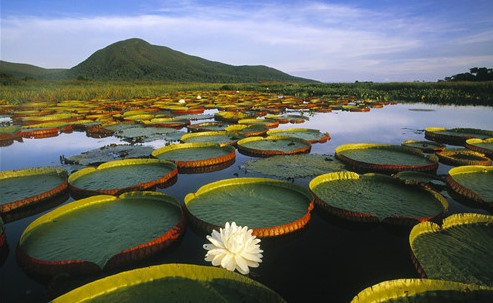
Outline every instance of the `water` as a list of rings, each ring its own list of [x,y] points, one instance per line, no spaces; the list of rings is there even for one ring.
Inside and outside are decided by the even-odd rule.
[[[259,268],[252,270],[250,277],[276,291],[289,302],[349,302],[360,290],[386,280],[402,278],[419,278],[411,260],[408,236],[410,228],[398,228],[381,225],[356,224],[324,215],[315,211],[309,224],[302,231],[284,237],[262,240],[261,244],[265,256]],[[493,107],[443,106],[416,104],[399,104],[364,112],[334,111],[330,113],[318,113],[302,124],[280,124],[279,129],[296,127],[313,128],[330,134],[331,139],[326,143],[312,145],[311,153],[333,155],[336,147],[348,143],[378,143],[399,144],[406,140],[424,140],[424,129],[428,127],[493,129]],[[21,234],[28,224],[47,211],[5,224],[9,254],[0,269],[0,302],[45,302],[74,288],[104,275],[95,275],[83,279],[57,278],[45,282],[31,278],[16,264],[15,249]],[[97,139],[86,137],[85,133],[75,132],[45,139],[24,139],[9,146],[0,147],[0,170],[60,165],[60,155],[67,157],[113,143],[125,143],[114,137]],[[127,269],[163,263],[186,263],[202,265],[211,265],[204,261],[205,251],[202,246],[206,241],[204,234],[188,228],[182,240],[169,250],[145,262],[135,264]],[[181,202],[185,195],[210,182],[228,178],[253,176],[240,168],[243,162],[254,158],[237,153],[235,164],[219,171],[200,174],[179,174],[177,182],[169,188],[157,189],[173,196]],[[446,192],[442,192],[449,202],[449,213],[472,212],[489,214],[486,210],[471,208],[458,203],[451,199]],[[440,164],[437,174],[445,175],[451,167]],[[164,140],[147,143],[155,148],[163,146]],[[306,187],[311,178],[293,181]]]

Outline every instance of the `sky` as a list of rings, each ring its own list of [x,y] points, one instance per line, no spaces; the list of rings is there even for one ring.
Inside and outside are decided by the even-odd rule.
[[[113,43],[130,38],[140,38],[154,45],[166,46],[184,53],[232,65],[266,65],[296,76],[327,82],[344,82],[367,81],[382,82],[405,81],[435,81],[460,73],[467,72],[473,67],[493,68],[493,0],[349,0],[345,1],[277,0],[234,1],[162,0],[1,0],[1,33],[0,58],[5,61],[31,64],[46,68],[70,68],[87,59],[92,53]]]

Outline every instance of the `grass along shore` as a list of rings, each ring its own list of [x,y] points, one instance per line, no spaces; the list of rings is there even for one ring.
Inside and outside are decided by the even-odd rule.
[[[4,83],[0,87],[0,104],[18,104],[36,101],[49,101],[107,99],[121,100],[141,97],[158,96],[179,91],[239,90],[271,92],[277,94],[290,95],[302,98],[334,98],[350,96],[363,100],[367,99],[387,101],[397,100],[405,102],[420,102],[434,104],[465,105],[476,105],[493,106],[493,82],[451,82],[447,81],[435,82],[400,82],[378,83],[367,82],[345,83],[294,83],[274,82],[252,83],[194,83],[136,81],[128,82],[75,80],[21,80],[8,83]]]

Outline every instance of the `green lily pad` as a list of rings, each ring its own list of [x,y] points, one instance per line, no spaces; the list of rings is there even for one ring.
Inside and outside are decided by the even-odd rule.
[[[242,112],[236,111],[237,112],[231,111],[222,111],[214,114],[214,119],[218,121],[221,121],[233,123],[237,123],[239,120],[244,119],[254,118],[254,115],[249,113]]]
[[[478,129],[472,128],[455,128],[449,129],[438,127],[431,127],[425,129],[425,137],[426,139],[442,143],[454,145],[464,145],[468,139],[474,138],[485,139],[493,137],[493,131],[489,130]]]
[[[242,139],[237,142],[238,148],[239,151],[248,155],[255,156],[289,155],[292,154],[309,153],[311,149],[311,145],[307,140],[285,136],[272,136],[264,137],[256,136]]]
[[[285,302],[281,296],[257,281],[233,272],[216,267],[187,264],[162,264],[123,272],[89,283],[71,291],[53,300],[52,303],[93,302],[208,302],[214,303],[219,302]]]
[[[418,271],[424,276],[430,278],[482,285],[493,286],[493,239],[493,216],[465,213],[452,215],[444,219],[441,226],[432,222],[424,222],[414,226],[409,237],[409,241]]]
[[[222,131],[226,129],[229,125],[228,123],[218,121],[216,122],[205,122],[194,124],[187,126],[188,130],[192,132],[196,132],[217,131]]]
[[[491,158],[493,157],[493,138],[490,138],[486,139],[470,139],[466,140],[466,142],[465,147],[471,150],[482,153]]]
[[[454,166],[469,165],[491,165],[492,161],[487,157],[484,154],[470,150],[466,148],[459,149],[445,149],[436,153],[438,157],[440,162],[445,164]]]
[[[255,119],[251,118],[253,119],[241,119],[237,121],[238,124],[257,125],[257,124],[264,125],[269,128],[275,128],[279,126],[279,121],[275,120],[267,119]]]
[[[438,190],[444,189],[446,185],[445,180],[439,176],[432,174],[420,172],[412,171],[404,171],[396,173],[392,176],[408,184],[419,184],[429,186]]]
[[[401,145],[404,146],[416,148],[422,150],[420,151],[431,153],[429,152],[434,152],[443,150],[446,146],[446,145],[437,142],[429,141],[411,140],[407,140],[403,142],[402,141]]]
[[[117,127],[115,134],[116,137],[120,137],[128,141],[133,142],[148,142],[158,140],[164,140],[175,141],[179,139],[185,132],[180,132],[175,129],[166,127],[147,127],[135,125],[131,127],[125,126],[122,128]]]
[[[491,207],[493,202],[493,166],[461,166],[450,169],[446,178],[446,181],[452,193],[457,195],[461,198],[467,200]]]
[[[187,114],[183,115],[179,115],[174,117],[178,119],[195,120],[202,120],[213,119],[214,117],[214,115],[210,114]]]
[[[223,146],[214,143],[206,142],[195,142],[193,143],[184,143],[171,145],[162,147],[153,151],[151,156],[163,160],[171,161],[181,168],[188,168],[201,167],[215,165],[231,161],[231,160],[235,159],[236,155],[235,148],[229,145]]]
[[[0,147],[8,146],[12,144],[14,140],[21,141],[22,141],[23,134],[20,126],[0,126]]]
[[[316,177],[309,184],[310,189],[316,197],[315,203],[322,210],[353,221],[384,222],[399,224],[411,224],[432,219],[446,212],[448,208],[448,204],[445,198],[438,193],[425,187],[405,184],[387,175],[369,173],[361,176],[353,172],[333,172]]]
[[[412,148],[403,146],[387,144],[355,143],[357,144],[345,144],[337,147],[335,154],[338,159],[350,166],[350,168],[359,172],[373,172],[390,174],[405,170],[412,171],[435,172],[438,167],[438,158],[434,155],[430,155],[425,157],[422,151]]]
[[[313,205],[313,198],[309,191],[303,187],[288,182],[266,178],[236,178],[214,182],[203,186],[194,193],[186,194],[185,203],[187,214],[193,224],[209,232],[213,229],[218,229],[226,223],[234,221],[240,226],[246,226],[254,230],[252,234],[258,237],[265,237],[276,236],[292,232],[303,227],[308,223]]]
[[[232,145],[241,139],[245,137],[237,133],[235,133],[224,131],[216,131],[212,132],[198,132],[186,134],[181,137],[180,141],[184,143],[201,142],[210,142],[215,143],[221,145],[219,146]]]
[[[228,126],[224,129],[227,131],[237,133],[246,137],[259,136],[266,134],[269,129],[266,125],[262,124],[236,124]]]
[[[485,303],[490,302],[493,295],[493,288],[479,285],[431,279],[400,279],[396,280],[385,281],[364,289],[354,297],[351,303],[412,303],[442,302],[453,303],[473,302],[480,303]]]
[[[67,272],[75,274],[87,273],[120,266],[146,258],[162,250],[176,240],[185,230],[184,215],[178,201],[172,197],[163,193],[142,191],[125,193],[118,197],[107,195],[99,195],[66,204],[40,217],[27,226],[20,238],[18,248],[18,255],[20,262],[27,271],[36,273],[53,275],[59,273]]]
[[[88,167],[73,173],[69,176],[68,180],[70,187],[72,193],[84,196],[98,194],[109,194],[113,195],[134,190],[143,190],[152,188],[158,185],[163,184],[170,180],[178,174],[177,166],[172,162],[155,159],[128,159],[124,160],[117,160],[104,163],[100,165],[96,168],[92,167]]]
[[[257,172],[262,174],[274,176],[282,178],[300,178],[312,176],[317,176],[328,172],[344,170],[344,164],[331,156],[326,155],[308,154],[300,154],[296,155],[281,155],[247,161],[246,163],[246,170]]]
[[[186,119],[178,118],[155,118],[153,119],[147,120],[143,120],[142,123],[147,127],[159,127],[176,128],[187,127],[185,126],[190,125],[190,120]]]
[[[153,148],[149,146],[133,145],[119,145],[113,144],[107,146],[87,151],[80,154],[64,158],[63,157],[63,162],[67,164],[76,164],[88,166],[91,165],[95,165],[114,160],[136,158],[148,158],[152,154]]]
[[[9,139],[17,136],[17,137],[21,135],[21,127],[16,125],[11,125],[13,126],[0,126],[0,140]]]
[[[52,167],[40,167],[34,168],[15,170],[0,171],[0,212],[8,212],[16,210],[20,208],[45,201],[65,191],[69,187],[67,182],[68,174],[66,170],[62,168]]]
[[[283,115],[269,115],[265,116],[266,119],[270,119],[279,121],[279,123],[286,123],[291,122],[289,123],[294,123],[299,124],[297,123],[302,123],[309,120],[309,117],[300,115],[285,114]]]
[[[280,136],[286,136],[298,138],[306,140],[312,144],[317,143],[322,143],[326,142],[331,139],[329,133],[323,133],[317,129],[297,128],[286,128],[288,129],[276,130],[271,130],[267,132],[267,135]]]

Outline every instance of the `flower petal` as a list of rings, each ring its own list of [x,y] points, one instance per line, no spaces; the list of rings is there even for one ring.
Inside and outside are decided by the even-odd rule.
[[[235,255],[235,260],[237,267],[237,268],[241,273],[245,272],[248,273],[249,271],[249,269],[247,263],[243,257],[237,255],[236,257]],[[241,268],[241,272],[240,270]]]

